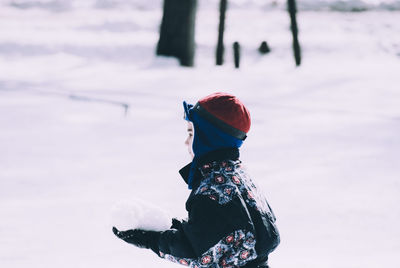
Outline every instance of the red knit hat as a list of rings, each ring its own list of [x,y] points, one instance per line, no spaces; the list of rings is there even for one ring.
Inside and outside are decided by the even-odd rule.
[[[199,100],[194,109],[198,114],[208,121],[212,123],[227,133],[237,138],[242,139],[246,139],[246,133],[249,131],[251,123],[250,113],[241,101],[233,95],[225,93],[214,93]]]

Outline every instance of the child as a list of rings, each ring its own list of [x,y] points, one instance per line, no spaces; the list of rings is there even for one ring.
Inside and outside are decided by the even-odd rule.
[[[215,268],[224,267],[267,268],[268,255],[277,247],[280,241],[280,237],[275,224],[275,217],[266,199],[259,191],[243,169],[239,157],[239,148],[245,139],[251,123],[249,111],[237,97],[224,93],[215,93],[200,100],[194,106],[184,102],[185,119],[189,122],[188,127],[189,136],[185,143],[193,157],[193,161],[179,171],[191,192],[186,204],[188,219],[184,221],[172,220],[172,225],[170,229],[162,232],[138,229],[123,231],[113,228],[114,234],[121,239],[136,246],[153,250],[159,257],[192,267],[211,267]]]

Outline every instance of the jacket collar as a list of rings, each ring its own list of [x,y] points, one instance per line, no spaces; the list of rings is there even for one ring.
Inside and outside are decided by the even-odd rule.
[[[198,167],[200,167],[203,165],[208,164],[215,161],[230,160],[238,160],[240,155],[239,150],[238,148],[224,148],[217,150],[213,151],[206,154],[200,158],[198,163]],[[188,183],[188,179],[192,163],[190,163],[186,165],[186,166],[179,170],[179,172],[187,185]],[[200,183],[202,175],[201,174],[198,168],[197,167],[195,175],[195,179],[196,185],[193,185],[193,189],[197,188],[198,184]]]

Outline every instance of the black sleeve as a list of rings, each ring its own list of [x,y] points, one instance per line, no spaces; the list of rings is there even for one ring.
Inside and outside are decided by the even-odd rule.
[[[172,255],[172,256],[190,258],[195,258],[196,256],[194,252],[191,244],[183,230],[181,229],[172,229],[162,232],[159,239],[159,250],[158,254],[161,256],[165,254]]]
[[[250,248],[254,239],[254,228],[247,210],[240,196],[236,196],[229,202],[225,204],[220,204],[210,196],[198,195],[193,198],[190,207],[188,221],[182,223],[181,227],[176,230],[172,229],[162,232],[159,241],[159,255],[176,262],[181,262],[191,263],[189,262],[201,263],[208,251],[214,251],[213,247],[219,246],[230,252],[230,255],[239,254],[238,250],[242,250],[240,246],[244,245],[244,239],[247,239],[251,245],[246,247]],[[229,243],[224,242],[227,237]],[[232,240],[236,244],[235,249]],[[255,249],[249,249],[254,251],[255,255]]]

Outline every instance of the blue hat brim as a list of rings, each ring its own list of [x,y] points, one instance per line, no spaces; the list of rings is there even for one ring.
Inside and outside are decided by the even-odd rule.
[[[185,101],[183,101],[184,113],[184,118],[187,122],[188,121],[192,122],[192,119],[190,115],[190,112],[193,107],[193,105],[191,104],[189,104]]]

